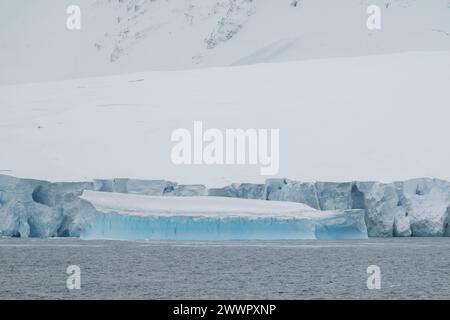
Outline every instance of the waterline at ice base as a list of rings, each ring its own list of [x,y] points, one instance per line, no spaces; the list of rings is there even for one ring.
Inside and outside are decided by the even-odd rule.
[[[87,191],[83,194],[82,199],[89,201],[98,212],[91,218],[86,229],[82,231],[81,238],[88,239],[144,240],[287,240],[310,239],[367,239],[367,231],[364,219],[364,210],[319,211],[300,203],[214,197],[160,197]]]

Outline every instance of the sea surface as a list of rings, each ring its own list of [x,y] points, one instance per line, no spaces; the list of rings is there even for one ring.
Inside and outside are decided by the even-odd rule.
[[[0,239],[0,299],[450,299],[450,238],[403,238],[373,239],[367,240],[329,241],[228,241],[224,242],[162,241],[90,241],[75,239]],[[66,283],[69,276],[66,272],[69,265],[80,266],[81,289],[68,290]],[[366,269],[371,265],[379,266],[381,276],[380,289],[367,289],[368,274]]]

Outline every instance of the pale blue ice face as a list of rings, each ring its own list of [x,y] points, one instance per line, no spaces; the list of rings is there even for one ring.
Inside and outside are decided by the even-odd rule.
[[[367,239],[367,231],[363,222],[356,215],[348,215],[348,219],[329,219],[325,220],[303,219],[288,219],[266,218],[252,219],[244,217],[213,218],[207,217],[147,217],[123,215],[114,213],[97,214],[90,222],[89,227],[80,235],[85,239],[147,240],[286,240],[309,239]]]

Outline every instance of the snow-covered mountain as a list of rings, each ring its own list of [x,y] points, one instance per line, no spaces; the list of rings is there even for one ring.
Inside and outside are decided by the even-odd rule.
[[[280,168],[278,176],[301,180],[372,180],[391,181],[423,176],[450,180],[448,138],[450,59],[450,0],[337,1],[333,0],[95,0],[18,0],[14,1],[0,0],[0,83],[41,81],[94,75],[98,77],[45,83],[0,86],[0,172],[30,178],[71,181],[98,178],[127,177],[147,179],[169,179],[182,182],[221,185],[234,182],[260,182],[264,180],[255,166],[175,166],[170,157],[172,132],[178,128],[191,129],[195,120],[202,120],[206,128],[280,128]],[[71,31],[66,28],[66,8],[74,3],[81,7],[81,31]],[[381,30],[370,31],[366,25],[368,5],[374,3],[381,7]],[[171,70],[209,66],[229,66],[189,70]],[[110,73],[127,73],[115,77]]]
[[[450,0],[296,0],[86,0],[0,0],[0,84],[23,82],[43,81],[153,70],[170,70],[217,66],[224,66],[283,61],[392,53],[396,52],[450,50]],[[380,5],[382,26],[381,30],[368,30],[366,26],[367,7],[372,4]],[[66,10],[69,5],[78,5],[81,10],[81,30],[71,31],[66,28]]]

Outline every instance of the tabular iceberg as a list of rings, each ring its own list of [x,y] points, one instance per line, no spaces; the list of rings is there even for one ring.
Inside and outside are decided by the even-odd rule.
[[[81,234],[83,239],[156,240],[239,240],[314,239],[364,239],[368,238],[364,217],[364,210],[319,211],[300,203],[255,200],[219,197],[165,197],[85,191],[81,197],[93,205],[97,211]]]

